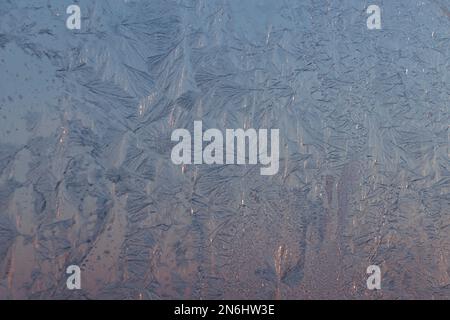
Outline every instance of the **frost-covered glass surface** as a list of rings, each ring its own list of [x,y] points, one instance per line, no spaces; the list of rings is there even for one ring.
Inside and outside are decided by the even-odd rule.
[[[216,299],[407,298],[450,298],[450,197],[449,132],[450,62],[450,3],[446,0],[285,0],[281,1],[231,0],[168,1],[120,0],[0,0],[0,298]],[[171,133],[175,128],[191,128],[197,119],[207,128],[280,128],[280,169],[274,176],[261,176],[257,165],[173,165]],[[82,290],[67,290],[67,266],[80,265],[82,274]],[[81,8],[81,30],[66,28],[66,8],[73,3]],[[382,271],[381,290],[367,290],[367,266],[378,265]],[[366,9],[373,3],[381,7],[381,30],[368,30]]]

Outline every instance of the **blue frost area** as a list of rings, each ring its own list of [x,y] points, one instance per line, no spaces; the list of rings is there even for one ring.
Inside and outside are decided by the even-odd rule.
[[[205,0],[77,0],[1,1],[0,10],[0,297],[4,299],[30,298],[43,299],[289,299],[336,298],[353,299],[450,298],[450,168],[449,135],[450,61],[450,4],[445,0],[398,0],[394,1],[328,0],[241,1]],[[193,129],[194,120],[203,120],[203,128],[280,128],[280,169],[275,176],[261,176],[258,165],[173,165],[171,134],[175,128]],[[72,264],[82,267],[82,291],[66,290],[66,267]],[[382,271],[382,291],[368,291],[366,285],[368,265],[379,265]],[[80,5],[82,15],[81,30],[66,29],[66,7],[71,4]],[[366,8],[373,3],[381,6],[382,30],[368,30]]]

